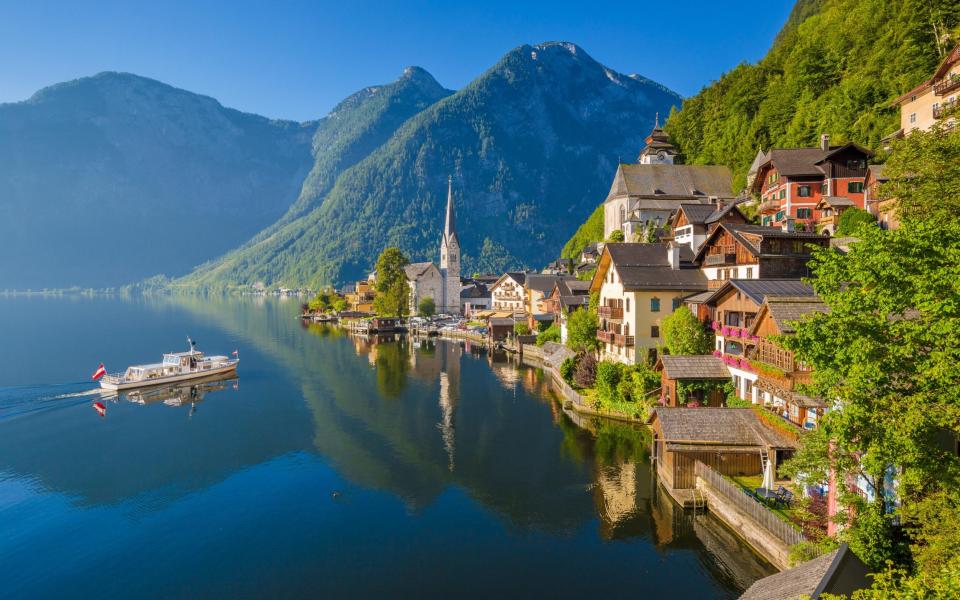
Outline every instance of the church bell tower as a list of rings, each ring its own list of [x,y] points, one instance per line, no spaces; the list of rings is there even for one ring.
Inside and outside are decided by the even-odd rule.
[[[440,270],[442,279],[443,293],[439,308],[442,312],[450,314],[460,314],[460,261],[461,257],[460,246],[457,236],[452,193],[452,175],[448,179],[448,191],[445,223],[440,248]]]

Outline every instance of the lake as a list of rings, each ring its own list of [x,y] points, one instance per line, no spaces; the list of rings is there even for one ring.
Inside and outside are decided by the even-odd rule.
[[[296,318],[299,301],[255,298],[0,297],[0,596],[5,598],[404,597],[617,597],[730,598],[773,570],[709,515],[684,513],[659,491],[649,465],[647,431],[642,427],[597,420],[579,428],[561,411],[541,371],[460,343],[358,338],[332,327],[306,326]],[[162,352],[186,350],[189,334],[206,353],[226,354],[238,349],[241,362],[236,378],[103,399],[89,377],[101,361],[111,371],[159,359]],[[92,406],[96,400],[107,406],[103,417]]]

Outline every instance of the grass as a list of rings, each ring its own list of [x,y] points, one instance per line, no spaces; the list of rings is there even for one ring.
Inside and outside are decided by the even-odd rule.
[[[646,416],[641,413],[641,407],[636,402],[628,401],[622,401],[608,402],[600,401],[596,388],[574,388],[584,399],[585,403],[601,412],[617,413],[628,417],[635,418],[639,413],[639,418],[643,419]]]
[[[802,531],[802,511],[800,507],[799,497],[795,497],[790,507],[786,507],[781,504],[774,504],[771,502],[766,504],[767,508],[781,519]],[[761,474],[753,475],[725,476],[743,489],[753,492],[758,488],[762,487],[763,478]]]

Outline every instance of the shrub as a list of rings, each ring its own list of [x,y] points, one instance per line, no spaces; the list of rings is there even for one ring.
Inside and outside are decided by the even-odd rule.
[[[865,210],[854,207],[846,210],[840,215],[837,230],[837,235],[854,235],[862,225],[867,224],[872,225],[876,223],[875,217]]]
[[[581,388],[589,388],[594,386],[596,379],[597,362],[592,353],[584,353],[578,358],[574,375],[574,381],[577,386]]]
[[[620,363],[604,361],[597,364],[596,369],[596,387],[598,395],[598,400],[604,403],[610,403],[622,401],[622,397],[619,391],[619,385],[623,377],[624,366]]]
[[[531,331],[527,323],[521,322],[517,322],[514,326],[514,333],[518,335],[530,335]]]
[[[560,328],[557,324],[552,324],[552,325],[537,335],[536,346],[542,346],[547,342],[560,342],[561,333]]]
[[[661,324],[666,347],[670,354],[677,355],[701,355],[710,353],[714,344],[713,337],[685,305],[681,305],[670,315],[663,319]]]
[[[561,377],[568,383],[572,383],[575,369],[577,364],[575,357],[567,357],[562,363],[559,370]]]
[[[611,232],[606,241],[613,243],[620,243],[625,241],[625,236],[622,230],[618,229]]]

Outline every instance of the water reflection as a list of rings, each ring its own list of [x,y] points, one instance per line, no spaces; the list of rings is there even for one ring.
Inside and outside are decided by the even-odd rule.
[[[194,405],[203,402],[208,393],[222,391],[230,388],[237,391],[239,384],[239,379],[232,376],[208,379],[195,383],[183,383],[176,385],[169,385],[138,389],[122,392],[118,394],[104,394],[105,399],[116,400],[124,400],[139,404],[148,404],[160,402],[167,406],[180,407],[187,405]]]

